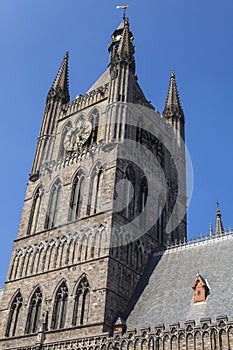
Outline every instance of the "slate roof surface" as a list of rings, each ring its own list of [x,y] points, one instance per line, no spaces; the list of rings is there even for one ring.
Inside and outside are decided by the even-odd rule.
[[[135,328],[140,329],[149,326],[153,327],[161,324],[165,324],[166,328],[171,324],[179,323],[182,325],[189,320],[195,320],[196,324],[200,324],[200,319],[210,317],[214,322],[217,317],[227,315],[230,321],[233,319],[233,234],[223,237],[210,239],[196,243],[192,243],[165,251],[162,255],[156,254],[152,257],[146,268],[145,274],[141,281],[138,285],[129,306],[124,315],[128,329]],[[207,283],[210,291],[206,301],[194,304],[193,299],[193,291],[192,287],[198,272],[200,273]]]
[[[108,68],[101,76],[90,88],[87,93],[88,93],[98,88],[103,86],[108,83],[109,83],[110,79],[110,72]]]

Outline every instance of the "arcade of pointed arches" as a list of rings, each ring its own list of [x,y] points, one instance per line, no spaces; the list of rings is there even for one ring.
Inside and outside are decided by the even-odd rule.
[[[38,333],[42,321],[46,329],[62,329],[67,327],[66,322],[68,306],[69,289],[68,288],[67,282],[64,278],[56,287],[54,292],[53,311],[52,309],[51,325],[48,324],[48,311],[42,315],[43,297],[43,291],[41,287],[37,286],[32,293],[27,304],[28,309],[24,334],[33,334]],[[87,277],[84,273],[80,278],[76,285],[73,300],[73,309],[72,326],[77,326],[87,324],[89,319],[90,305],[90,296],[91,292],[89,282]],[[6,337],[13,337],[18,335],[18,325],[20,318],[20,314],[24,304],[24,300],[20,290],[18,290],[12,300],[10,304],[7,324],[5,334]]]

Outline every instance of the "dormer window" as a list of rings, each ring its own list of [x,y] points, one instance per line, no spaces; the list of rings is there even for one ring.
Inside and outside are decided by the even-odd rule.
[[[196,277],[195,281],[192,287],[194,291],[194,303],[203,302],[205,302],[209,293],[209,289],[207,283],[207,281],[198,273]]]

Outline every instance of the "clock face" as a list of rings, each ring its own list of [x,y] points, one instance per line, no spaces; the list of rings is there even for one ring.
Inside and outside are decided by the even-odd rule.
[[[76,126],[75,128],[70,128],[67,133],[64,139],[64,143],[63,144],[66,151],[71,152],[76,152],[82,148],[82,147],[88,139],[92,131],[92,123],[89,121],[79,121]]]

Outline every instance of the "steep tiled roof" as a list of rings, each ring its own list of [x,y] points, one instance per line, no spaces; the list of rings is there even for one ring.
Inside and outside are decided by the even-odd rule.
[[[88,93],[107,84],[108,84],[110,80],[110,76],[109,67],[101,76],[91,87],[88,91],[87,93]]]
[[[197,243],[192,243],[176,248],[169,249],[161,255],[157,254],[153,256],[147,267],[146,273],[150,274],[150,268],[153,272],[148,279],[144,277],[137,288],[138,294],[133,297],[129,306],[124,315],[127,323],[127,328],[135,328],[139,329],[148,326],[155,326],[163,323],[167,326],[179,322],[182,324],[188,320],[195,320],[197,324],[201,320],[199,319],[209,317],[214,320],[219,316],[228,315],[231,320],[233,317],[233,276],[232,272],[233,264],[233,234],[225,236],[211,239]],[[198,271],[208,284],[209,292],[206,302],[194,303],[192,285]],[[142,292],[143,284],[147,284]],[[134,302],[138,297],[138,302]]]

